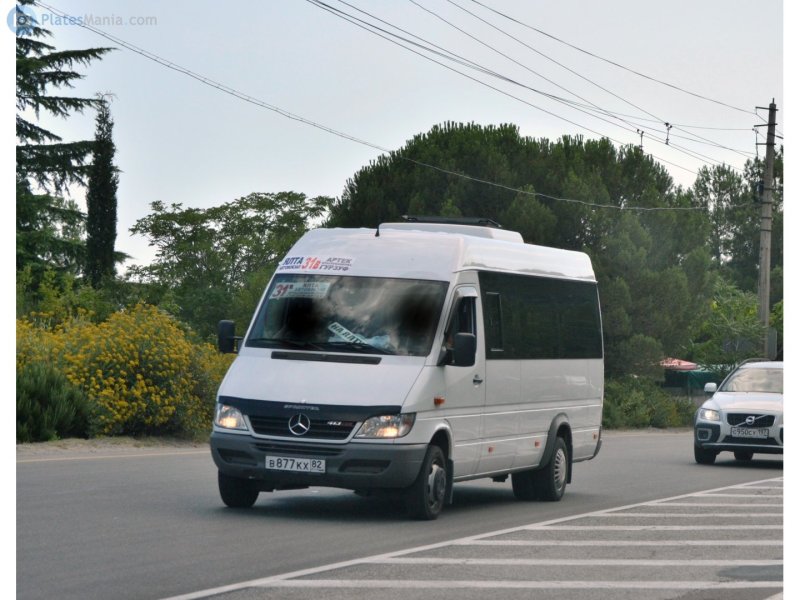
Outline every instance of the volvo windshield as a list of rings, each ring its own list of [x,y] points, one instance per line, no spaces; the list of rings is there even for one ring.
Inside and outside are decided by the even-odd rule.
[[[276,275],[270,286],[246,341],[247,347],[256,347],[417,356],[427,356],[430,352],[436,327],[442,308],[448,284],[441,281],[341,276],[294,275]]]
[[[743,368],[733,373],[727,381],[721,386],[720,391],[727,392],[751,392],[774,393],[783,393],[783,373],[782,369],[776,368]]]

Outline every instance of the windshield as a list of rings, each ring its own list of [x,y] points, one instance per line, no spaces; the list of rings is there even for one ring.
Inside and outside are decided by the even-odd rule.
[[[783,393],[783,376],[782,369],[774,368],[765,369],[753,368],[741,369],[731,375],[721,388],[721,391],[728,392],[752,392]]]
[[[340,276],[296,275],[289,274],[275,276],[260,308],[253,328],[246,341],[246,346],[311,350],[425,356],[429,355],[448,284],[438,281]]]

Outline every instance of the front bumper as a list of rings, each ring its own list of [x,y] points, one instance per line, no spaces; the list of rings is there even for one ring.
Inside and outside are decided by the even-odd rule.
[[[735,437],[731,435],[731,426],[723,421],[717,422],[696,420],[694,426],[694,443],[705,450],[722,451],[751,451],[755,453],[772,454],[783,454],[783,426],[774,425],[770,427],[768,437],[764,439]]]
[[[263,491],[315,486],[362,490],[404,488],[411,485],[419,473],[427,448],[426,444],[396,444],[362,443],[333,444],[275,440],[213,431],[210,440],[212,457],[220,472],[233,477],[245,478],[255,481]],[[267,455],[297,458],[322,459],[326,460],[326,473],[306,473],[270,470],[265,469],[265,459]]]

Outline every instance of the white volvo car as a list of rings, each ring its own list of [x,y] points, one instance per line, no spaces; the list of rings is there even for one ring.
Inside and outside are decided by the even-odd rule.
[[[694,451],[696,462],[703,464],[713,464],[721,451],[732,451],[737,460],[750,461],[755,453],[783,454],[783,361],[749,360],[741,364],[728,375],[718,388],[714,382],[706,384],[705,391],[713,395],[696,412],[694,422]]]

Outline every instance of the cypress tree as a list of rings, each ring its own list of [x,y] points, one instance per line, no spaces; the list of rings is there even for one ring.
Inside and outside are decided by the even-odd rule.
[[[102,99],[96,119],[96,131],[93,152],[93,160],[88,174],[87,215],[86,274],[93,287],[100,287],[104,279],[113,278],[115,274],[115,259],[114,246],[116,237],[118,170],[113,163],[115,147],[112,137],[113,122],[107,100]]]

